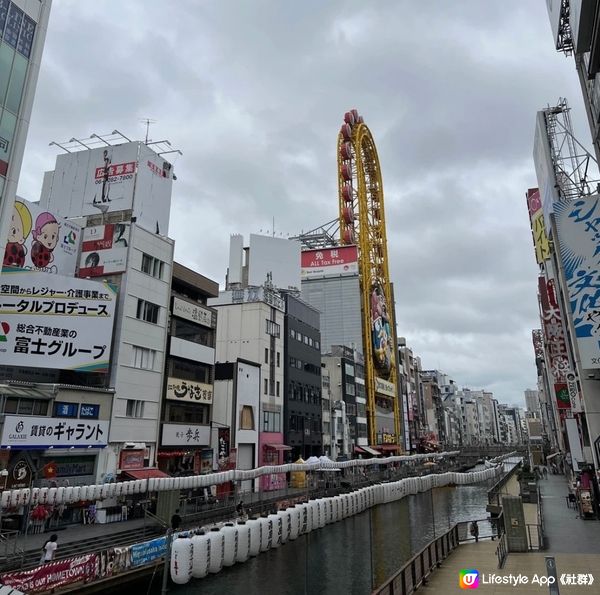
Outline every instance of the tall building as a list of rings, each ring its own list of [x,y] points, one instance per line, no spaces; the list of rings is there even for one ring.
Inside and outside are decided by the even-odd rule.
[[[0,0],[0,195],[0,245],[4,245],[13,213],[13,209],[36,88],[46,36],[51,5],[51,0]]]
[[[207,306],[207,299],[218,296],[218,283],[174,261],[171,285],[171,298],[169,306],[169,322],[165,369],[165,388],[161,408],[161,425],[160,440],[157,457],[159,469],[173,476],[211,472],[221,459],[229,458],[229,450],[214,453],[211,432],[212,410],[214,399],[214,373],[217,319],[217,311]]]
[[[319,323],[319,312],[291,293],[284,293],[286,308],[284,334],[285,338],[283,362],[284,368],[284,442],[292,448],[292,457],[295,461],[299,456],[306,460],[310,456],[323,454],[322,415],[321,394],[322,390],[321,373],[321,353]]]
[[[527,412],[528,411],[532,417],[540,418],[540,403],[539,401],[538,390],[526,389],[524,392]]]

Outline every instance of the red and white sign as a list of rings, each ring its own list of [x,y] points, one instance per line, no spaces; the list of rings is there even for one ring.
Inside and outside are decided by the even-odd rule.
[[[130,228],[130,223],[119,223],[88,227],[83,230],[82,245],[79,271],[78,276],[84,278],[102,276],[108,274],[126,271],[127,256]]]
[[[132,449],[130,450],[122,450],[120,453],[120,459],[119,466],[121,471],[142,469],[144,466],[144,456],[145,452],[141,449]]]
[[[112,179],[118,176],[135,173],[136,161],[124,163],[113,164],[102,167],[97,167],[95,171],[95,179],[102,179],[106,177]]]
[[[357,246],[353,245],[351,246],[344,246],[302,251],[301,256],[301,280],[305,279],[346,275],[354,274],[358,274],[358,257]]]
[[[82,581],[87,581],[96,577],[97,554],[87,554],[78,557],[47,563],[43,565],[29,570],[6,573],[0,575],[0,583],[7,586],[25,593],[47,592],[63,586]]]

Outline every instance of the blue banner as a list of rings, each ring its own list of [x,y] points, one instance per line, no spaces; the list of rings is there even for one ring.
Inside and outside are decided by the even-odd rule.
[[[166,536],[149,541],[133,545],[130,547],[131,557],[131,566],[133,567],[147,564],[166,555]]]

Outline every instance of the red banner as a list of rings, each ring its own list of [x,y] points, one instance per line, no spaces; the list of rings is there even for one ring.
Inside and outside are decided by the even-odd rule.
[[[48,563],[33,569],[7,573],[0,575],[0,583],[26,593],[35,593],[47,591],[70,584],[95,578],[97,565],[97,554],[87,554],[86,555]]]

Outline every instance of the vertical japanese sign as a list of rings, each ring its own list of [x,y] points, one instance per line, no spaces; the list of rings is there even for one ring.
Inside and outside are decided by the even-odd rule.
[[[570,402],[566,376],[570,369],[564,330],[555,290],[555,283],[553,279],[547,280],[541,275],[538,280],[543,327],[546,345],[558,408],[563,409],[570,408]]]
[[[541,264],[551,256],[550,246],[545,225],[539,188],[529,189],[527,193],[527,202],[536,258],[537,263]]]
[[[0,286],[0,361],[5,365],[104,372],[108,371],[116,297],[116,290],[107,283],[7,268],[2,276]]]
[[[543,335],[541,329],[533,329],[532,332],[532,339],[534,350],[536,360],[543,359],[544,357],[544,352]]]
[[[600,195],[595,195],[569,202],[561,201],[555,205],[557,234],[560,256],[564,269],[566,286],[581,364],[584,369],[600,369]]]

